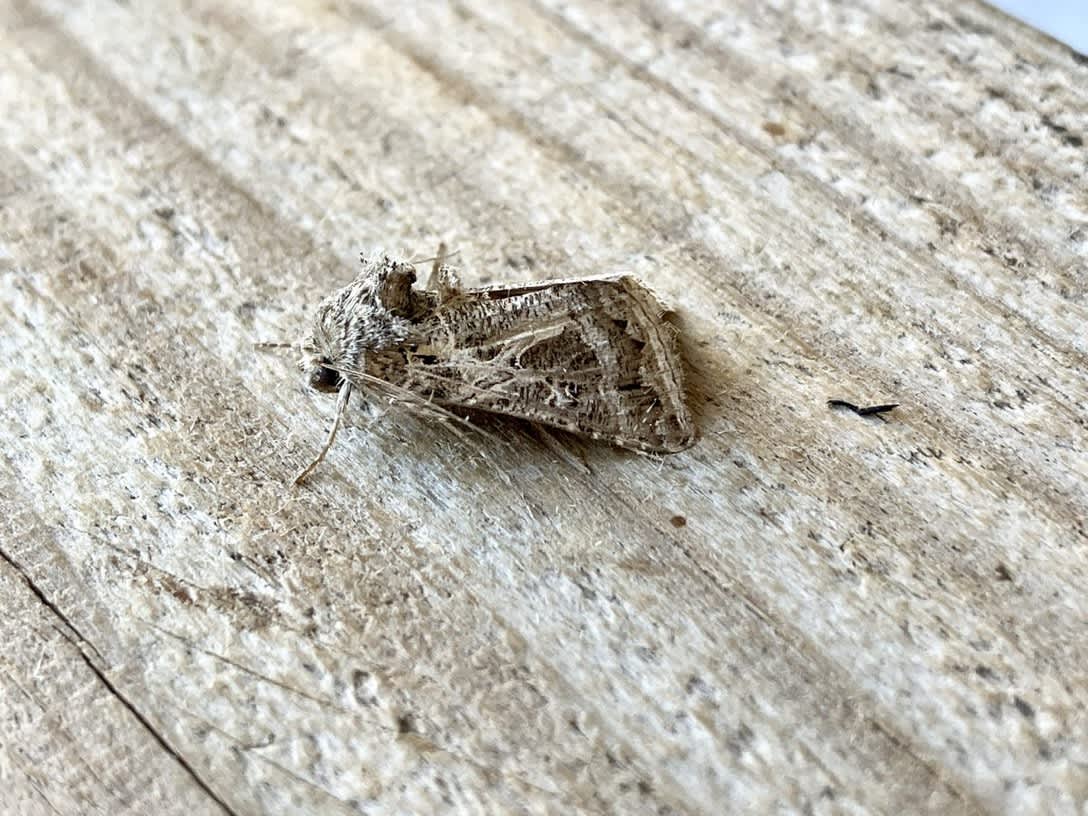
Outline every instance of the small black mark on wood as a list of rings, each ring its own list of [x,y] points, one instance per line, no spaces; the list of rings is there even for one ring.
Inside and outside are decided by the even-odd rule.
[[[1075,133],[1071,133],[1068,128],[1056,122],[1047,116],[1043,116],[1040,122],[1061,139],[1061,141],[1070,146],[1079,148],[1083,146],[1083,138]]]
[[[1033,719],[1035,715],[1035,711],[1033,707],[1019,696],[1014,696],[1013,703],[1020,714],[1027,719]]]
[[[847,409],[855,413],[860,416],[876,415],[888,412],[899,406],[899,403],[893,403],[864,406],[859,406],[853,403],[839,399],[831,399],[827,401],[828,406],[834,408],[838,407]]]

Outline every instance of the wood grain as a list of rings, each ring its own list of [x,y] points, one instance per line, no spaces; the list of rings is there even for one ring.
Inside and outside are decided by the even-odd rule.
[[[705,3],[514,0],[437,3],[15,0],[0,9],[0,252],[2,343],[0,499],[0,812],[33,814],[372,813],[1081,813],[1088,798],[1088,384],[1088,148],[1088,60],[981,3],[889,0]],[[306,391],[291,360],[254,350],[254,340],[296,339],[316,301],[351,278],[360,249],[427,258],[442,239],[457,249],[466,285],[628,271],[639,276],[678,310],[701,439],[689,452],[657,459],[563,437],[564,454],[515,423],[496,423],[478,440],[390,408],[356,409],[313,485],[295,490],[289,480],[321,444],[334,401]],[[826,399],[902,403],[883,419],[828,409]]]

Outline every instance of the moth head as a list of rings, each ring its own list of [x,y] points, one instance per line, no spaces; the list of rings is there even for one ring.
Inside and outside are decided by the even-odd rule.
[[[310,338],[302,343],[303,356],[298,365],[305,375],[307,385],[315,390],[327,393],[335,393],[340,389],[349,373],[360,368],[363,361],[363,351],[348,340],[343,331],[338,331],[335,322],[330,323],[328,313],[319,309]]]
[[[366,265],[363,270],[349,285],[334,293],[319,304],[314,314],[310,336],[302,344],[306,357],[300,362],[309,386],[320,391],[335,392],[348,380],[366,375],[368,355],[398,346],[410,330],[408,321],[392,312],[383,300],[388,290],[388,278],[401,268],[387,258],[380,263]],[[411,279],[403,279],[403,285],[410,287]]]
[[[358,364],[360,351],[352,341],[352,333],[349,328],[350,311],[344,309],[341,301],[335,297],[324,300],[315,312],[310,336],[301,343],[304,356],[299,363],[309,387],[321,392],[334,393],[343,385],[346,372]]]

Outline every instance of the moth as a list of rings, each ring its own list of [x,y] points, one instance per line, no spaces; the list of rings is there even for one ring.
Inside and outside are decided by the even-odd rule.
[[[415,266],[386,256],[362,260],[362,270],[350,284],[321,301],[314,314],[311,333],[301,344],[304,357],[300,364],[312,389],[338,394],[336,417],[321,451],[295,482],[306,480],[331,447],[353,389],[447,418],[482,412],[514,417],[645,452],[674,453],[690,447],[695,439],[695,425],[687,404],[676,329],[665,320],[665,309],[635,277],[626,274],[463,289],[455,270],[444,263],[444,248],[440,248],[426,288],[417,288]]]

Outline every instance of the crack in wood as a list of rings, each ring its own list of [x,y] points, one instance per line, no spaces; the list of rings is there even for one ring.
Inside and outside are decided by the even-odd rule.
[[[104,688],[126,709],[170,757],[187,773],[197,786],[229,816],[238,816],[237,812],[226,803],[222,798],[200,775],[189,761],[180,753],[142,712],[117,687],[109,678],[103,669],[96,665],[87,652],[92,651],[99,659],[103,659],[98,649],[80,631],[35,582],[27,570],[5,550],[0,546],[0,558],[16,571],[35,598],[63,623],[65,628],[55,627],[59,634],[75,647],[80,657]]]

